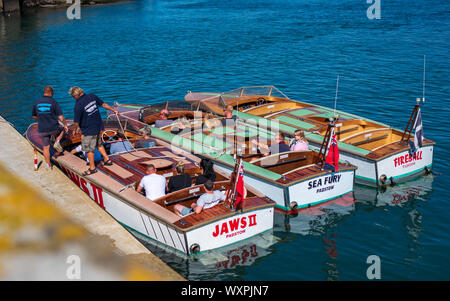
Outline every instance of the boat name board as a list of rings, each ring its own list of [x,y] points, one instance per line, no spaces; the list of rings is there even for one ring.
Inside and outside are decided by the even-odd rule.
[[[411,167],[409,166],[415,165],[415,161],[422,160],[422,151],[418,151],[413,154],[414,155],[408,154],[407,154],[394,158],[394,167],[401,166],[404,168]]]
[[[101,208],[105,209],[104,203],[103,200],[103,192],[101,188],[97,186],[92,183],[88,183],[84,178],[80,177],[76,174],[68,169],[62,166],[61,165],[62,170],[68,175],[70,179],[95,201]],[[90,186],[91,190],[89,188]]]
[[[333,189],[335,185],[331,185],[339,182],[341,178],[341,177],[340,173],[339,175],[333,175],[323,178],[322,182],[322,178],[316,179],[309,182],[308,183],[308,189],[317,188],[317,193]],[[330,185],[332,186],[323,187],[321,187],[326,185]]]
[[[245,233],[246,229],[257,225],[256,218],[256,214],[248,215],[248,222],[246,216],[236,218],[227,222],[223,222],[220,226],[218,223],[215,227],[215,231],[212,233],[213,237],[218,237],[223,235],[227,235],[224,237],[228,238]]]

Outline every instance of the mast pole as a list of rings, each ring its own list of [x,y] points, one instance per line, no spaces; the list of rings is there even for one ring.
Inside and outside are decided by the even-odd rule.
[[[426,71],[426,55],[424,55],[424,59],[423,72],[423,94],[422,101],[424,104],[425,100],[425,87]]]
[[[339,79],[339,75],[337,75],[336,89],[335,98],[334,106],[334,110],[333,119],[336,114],[336,110],[337,100],[338,95]]]

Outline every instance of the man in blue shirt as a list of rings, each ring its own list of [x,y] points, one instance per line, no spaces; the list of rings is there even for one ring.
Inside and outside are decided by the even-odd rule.
[[[142,148],[146,148],[155,147],[157,144],[155,139],[150,138],[151,134],[151,129],[147,127],[143,129],[142,138],[142,140],[138,140],[135,144],[134,147],[137,149]]]
[[[259,142],[255,139],[250,140],[255,146],[259,147],[264,156],[267,156],[284,152],[286,152],[290,151],[290,147],[285,142],[285,137],[283,133],[281,132],[277,132],[275,136],[275,138],[269,148],[265,143]]]
[[[94,159],[94,154],[95,148],[99,150],[104,159],[104,165],[109,166],[113,164],[109,158],[101,142],[100,132],[105,129],[103,123],[99,110],[99,106],[112,111],[116,114],[120,114],[117,110],[101,100],[99,97],[93,94],[84,94],[84,91],[78,87],[74,87],[69,90],[69,94],[76,100],[74,111],[74,116],[75,132],[77,133],[79,129],[81,129],[82,137],[82,142],[81,142],[83,151],[86,152],[89,159],[89,169],[82,174],[85,176],[90,175],[97,172]]]
[[[43,155],[48,167],[51,168],[50,157],[50,141],[52,136],[56,136],[56,140],[53,147],[57,150],[58,154],[63,151],[63,150],[59,142],[61,140],[64,133],[63,128],[60,126],[59,121],[64,125],[64,129],[67,134],[68,130],[67,124],[59,105],[53,98],[53,88],[47,85],[44,89],[44,96],[36,101],[33,107],[32,116],[38,123],[38,131],[43,143]]]
[[[123,140],[126,138],[124,134],[120,132],[119,131],[116,135],[116,136],[118,139],[118,141],[112,144],[110,150],[110,154],[112,155],[117,153],[128,152],[133,151],[133,147],[129,141],[127,140]]]

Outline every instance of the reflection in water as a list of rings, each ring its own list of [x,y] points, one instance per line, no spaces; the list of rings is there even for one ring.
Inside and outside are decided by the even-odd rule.
[[[279,239],[273,235],[273,231],[269,231],[263,234],[235,244],[215,250],[203,252],[197,255],[187,256],[176,253],[170,249],[160,244],[149,243],[141,239],[140,240],[148,249],[181,275],[190,280],[242,280],[241,276],[245,274],[241,271],[246,267],[252,265],[258,260],[269,255],[273,252],[273,247]],[[235,269],[239,269],[240,271],[231,272]],[[133,232],[134,235],[139,238],[138,234]]]
[[[339,272],[337,267],[338,259],[337,261],[338,253],[336,246],[336,242],[335,238],[337,237],[337,234],[333,234],[329,236],[324,236],[323,240],[326,250],[328,256],[324,268],[326,272],[328,281],[337,281],[339,278]]]
[[[421,248],[419,240],[420,233],[423,232],[422,223],[423,216],[420,210],[421,203],[427,201],[429,195],[432,189],[434,177],[431,173],[430,175],[423,176],[411,181],[395,185],[394,187],[388,186],[382,189],[376,189],[360,186],[355,186],[355,195],[357,202],[363,205],[368,205],[373,208],[397,207],[402,208],[402,225],[406,235],[406,246],[408,251],[404,254],[402,259],[406,265],[414,265],[417,260],[421,259]],[[410,274],[405,277],[411,277]]]
[[[290,232],[305,235],[323,235],[328,229],[332,227],[345,216],[351,214],[355,208],[355,201],[352,192],[341,197],[319,205],[303,209],[293,216],[284,214],[277,213],[275,214],[274,227],[277,230],[286,230]]]
[[[376,207],[391,206],[398,206],[403,207],[407,205],[409,201],[416,200],[420,200],[425,201],[428,193],[432,191],[432,185],[434,177],[432,174],[420,177],[411,181],[398,184],[392,187],[388,186],[379,189],[363,186],[355,185],[355,189],[354,193],[355,197],[358,202]]]

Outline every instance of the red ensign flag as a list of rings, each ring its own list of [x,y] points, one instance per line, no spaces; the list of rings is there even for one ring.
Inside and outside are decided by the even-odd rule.
[[[328,148],[328,151],[326,159],[326,163],[327,163],[334,166],[335,167],[335,171],[338,171],[338,167],[339,153],[334,127],[332,127],[331,131],[331,137]]]

